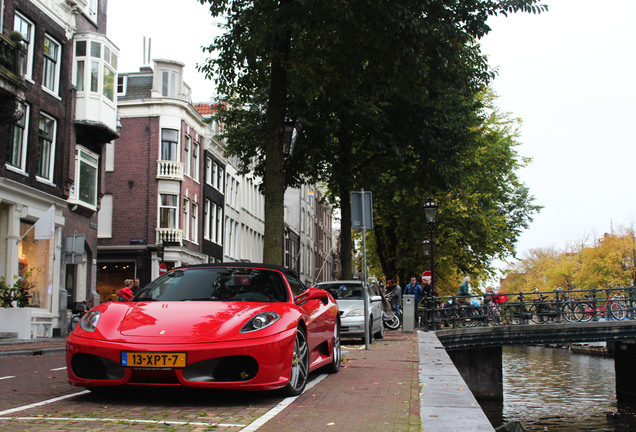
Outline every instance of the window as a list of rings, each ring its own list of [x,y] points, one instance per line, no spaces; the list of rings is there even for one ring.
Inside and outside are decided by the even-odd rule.
[[[162,71],[162,96],[170,97],[175,98],[177,93],[176,86],[177,75],[175,72],[167,71]]]
[[[117,61],[117,55],[113,47],[109,46],[107,43],[93,40],[76,40],[75,45],[75,85],[78,92],[88,91],[95,93],[102,94],[104,98],[112,102],[115,102],[115,88]],[[119,85],[119,80],[117,77],[117,85]],[[119,95],[119,87],[117,89]]]
[[[177,161],[178,147],[177,148],[178,140],[178,131],[171,129],[162,129],[161,157],[161,160],[168,161]]]
[[[183,227],[184,231],[183,236],[184,239],[190,239],[190,219],[189,215],[190,209],[190,203],[188,199],[184,198],[183,201]]]
[[[189,135],[185,135],[184,146],[184,174],[190,176],[191,169],[190,148],[191,139]]]
[[[85,12],[92,21],[97,22],[99,6],[99,0],[87,0],[87,8],[86,6]]]
[[[212,160],[210,157],[206,156],[205,177],[205,183],[211,186],[212,184]]]
[[[210,240],[211,225],[210,216],[211,206],[211,202],[209,199],[205,199],[204,206],[204,215],[203,213],[204,221],[204,231],[203,235],[205,240]]]
[[[117,78],[117,96],[122,95],[122,96],[126,94],[127,78],[127,76],[123,76],[119,75]]]
[[[24,60],[23,71],[27,78],[31,78],[32,76],[33,53],[34,49],[33,38],[34,40],[34,25],[29,21],[18,13],[16,13],[14,21],[14,30],[19,31],[23,37],[22,43],[27,47],[27,55]]]
[[[75,172],[76,177],[75,181],[77,194],[76,199],[82,203],[96,209],[97,205],[98,166],[99,156],[80,146],[76,147],[76,167]]]
[[[160,194],[159,223],[159,228],[177,228],[176,220],[178,201],[178,195]]]
[[[43,114],[41,114],[39,120],[38,153],[37,176],[52,183],[53,173],[53,169],[55,149],[55,145],[56,123],[54,119]]]
[[[192,168],[191,170],[192,174],[191,176],[194,180],[199,181],[199,164],[198,160],[199,150],[199,146],[197,142],[193,142],[192,145]]]
[[[217,180],[217,184],[216,188],[222,193],[224,193],[224,169],[220,166],[219,165],[217,173],[218,175]]]
[[[10,132],[7,159],[7,164],[23,172],[26,170],[26,161],[27,139],[28,131],[27,126],[29,122],[29,106],[23,103],[23,115],[21,119],[12,125]]]
[[[192,201],[191,206],[191,241],[195,243],[199,242],[198,241],[198,205]]]
[[[58,93],[59,75],[60,61],[59,63],[60,55],[60,46],[57,42],[47,35],[44,37],[44,54],[43,79],[42,83],[45,88],[56,94]]]

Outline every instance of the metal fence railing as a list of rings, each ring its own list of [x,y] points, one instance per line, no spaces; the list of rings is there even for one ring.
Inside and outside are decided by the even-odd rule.
[[[592,322],[608,320],[619,320],[636,319],[636,287],[582,290],[557,290],[550,292],[503,293],[475,295],[465,297],[453,296],[425,298],[420,304],[418,310],[419,325],[427,329],[431,329],[500,325],[538,324],[572,322]]]

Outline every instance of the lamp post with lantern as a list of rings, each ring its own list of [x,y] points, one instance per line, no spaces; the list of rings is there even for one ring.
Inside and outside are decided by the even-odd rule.
[[[434,239],[433,228],[436,223],[439,209],[439,205],[435,203],[432,197],[428,197],[427,202],[423,206],[426,222],[429,228],[430,240],[427,236],[422,242],[423,251],[425,257],[430,257],[431,279],[431,286],[435,287],[434,252]]]

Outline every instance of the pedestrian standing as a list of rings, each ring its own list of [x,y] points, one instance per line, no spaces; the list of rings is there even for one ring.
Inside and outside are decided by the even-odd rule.
[[[139,292],[140,288],[140,282],[138,278],[135,278],[132,286],[131,287],[132,294],[135,295]]]

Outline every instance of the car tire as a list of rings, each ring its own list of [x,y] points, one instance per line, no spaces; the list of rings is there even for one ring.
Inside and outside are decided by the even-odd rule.
[[[324,368],[327,373],[336,373],[340,370],[341,356],[340,328],[340,324],[337,320],[334,329],[333,343],[332,350],[332,362]]]
[[[300,327],[298,327],[295,340],[293,352],[292,354],[290,379],[287,385],[282,389],[284,394],[287,396],[297,396],[303,392],[307,382],[309,371],[309,350],[305,331]]]

